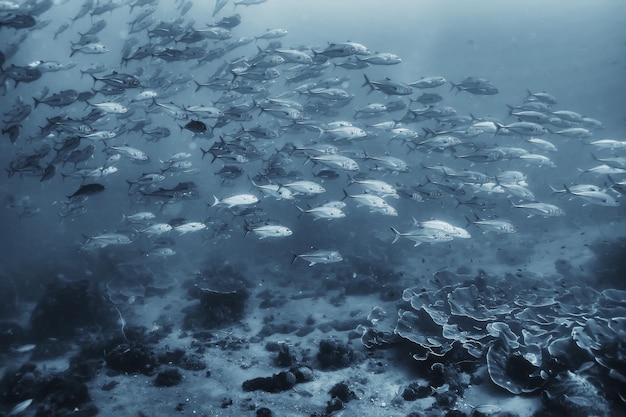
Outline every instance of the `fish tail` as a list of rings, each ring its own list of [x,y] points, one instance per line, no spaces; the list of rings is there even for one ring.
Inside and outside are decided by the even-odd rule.
[[[202,161],[206,155],[206,154],[211,153],[211,152],[210,148],[209,150],[205,150],[202,148],[200,148],[200,149],[202,153],[202,159],[201,157]]]
[[[362,87],[366,86],[366,85],[370,87],[370,92],[369,90],[368,94],[375,90],[375,89],[369,79],[366,74],[363,74],[365,82],[360,86]]]
[[[220,200],[215,196],[213,196],[214,200],[213,203],[209,203],[210,207],[213,207],[219,204],[220,202]]]
[[[41,102],[40,100],[35,97],[33,97],[34,103],[35,103],[34,105],[35,110]],[[3,129],[3,133],[4,135],[4,131]]]
[[[393,245],[399,238],[399,237],[403,235],[396,229],[394,227],[390,227],[390,228],[394,233],[395,234],[394,239],[392,242]]]
[[[549,184],[548,185],[551,190],[552,190],[553,194],[560,193],[563,191],[557,189],[553,187]]]
[[[196,88],[194,92],[197,92],[202,86],[197,80],[193,80],[197,87]]]
[[[305,214],[305,210],[300,207],[297,204],[296,206],[297,208],[300,212],[298,216],[298,219],[300,219],[300,217],[301,217],[304,212]]]
[[[566,184],[563,184],[564,188],[568,194],[573,194],[567,186]]]

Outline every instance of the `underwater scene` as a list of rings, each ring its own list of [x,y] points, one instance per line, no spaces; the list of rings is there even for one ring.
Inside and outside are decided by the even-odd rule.
[[[0,0],[0,167],[0,416],[158,416],[529,417],[602,417],[626,415],[626,3],[619,0],[574,1],[349,0]]]

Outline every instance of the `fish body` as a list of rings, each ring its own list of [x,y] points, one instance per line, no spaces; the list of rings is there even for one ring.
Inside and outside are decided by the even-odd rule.
[[[348,157],[342,155],[334,154],[329,155],[322,155],[314,156],[310,158],[313,162],[321,163],[331,168],[339,169],[347,171],[359,171],[359,167],[356,161]]]
[[[403,61],[399,56],[391,53],[379,53],[377,54],[373,54],[361,57],[357,57],[357,59],[368,63],[374,65],[394,65],[399,64]]]
[[[447,82],[445,78],[440,76],[432,76],[430,77],[424,77],[419,80],[409,84],[409,86],[418,88],[423,89],[430,88],[434,88],[443,85]]]
[[[109,50],[106,46],[101,43],[90,43],[83,45],[77,45],[76,47],[72,47],[72,51],[69,57],[72,57],[75,53],[94,54],[103,54],[109,52]]]
[[[101,103],[88,103],[92,106],[107,113],[118,114],[124,114],[128,112],[128,108],[119,103],[115,102],[105,102]]]
[[[118,73],[114,70],[111,74],[105,75],[101,77],[97,77],[93,74],[91,74],[95,84],[96,81],[100,81],[112,86],[125,88],[126,89],[133,88],[137,88],[141,86],[139,79],[135,76],[131,74]]]
[[[324,187],[317,183],[312,181],[304,180],[299,181],[295,181],[282,185],[295,193],[309,195],[320,194],[326,191]]]
[[[239,194],[229,197],[225,198],[221,200],[214,196],[214,201],[211,205],[211,207],[220,206],[225,206],[230,209],[237,206],[257,204],[259,201],[257,197],[251,194]]]
[[[414,220],[415,225],[420,227],[424,229],[430,229],[439,230],[454,238],[458,238],[467,239],[471,238],[471,234],[464,229],[453,225],[447,222],[440,220],[432,220],[421,222]]]
[[[397,190],[391,185],[383,181],[379,180],[369,180],[371,179],[362,180],[356,179],[349,177],[350,184],[358,184],[362,186],[366,191],[374,193],[382,196],[386,196],[397,197]]]
[[[349,140],[362,138],[367,136],[367,133],[363,129],[353,126],[341,126],[339,127],[323,130],[323,133],[329,134],[336,138]]]
[[[142,223],[150,221],[155,219],[157,217],[151,212],[138,212],[127,216],[123,215],[123,219],[129,222],[130,223]]]
[[[281,199],[290,200],[294,199],[294,195],[291,189],[287,187],[282,186],[275,184],[268,184],[260,185],[251,180],[252,184],[257,188],[261,190],[264,194],[268,195],[277,199]]]
[[[71,200],[76,197],[87,196],[96,194],[101,192],[105,190],[105,188],[103,185],[96,183],[88,184],[82,186],[76,191],[72,194],[67,197]]]
[[[171,225],[167,223],[158,223],[151,225],[140,231],[143,233],[150,235],[158,235],[169,232],[173,229]]]
[[[501,219],[481,219],[476,215],[476,219],[473,221],[466,217],[468,224],[473,224],[479,227],[484,230],[484,233],[490,232],[494,232],[500,234],[512,234],[517,232],[517,228],[514,224],[507,220]]]
[[[149,157],[142,151],[138,149],[125,145],[121,146],[110,146],[105,149],[110,151],[119,153],[134,160],[139,161],[148,161]]]
[[[522,209],[528,213],[528,217],[532,217],[538,215],[544,217],[552,217],[563,216],[565,215],[564,211],[560,208],[556,206],[551,204],[538,202],[534,203],[530,203],[517,205],[511,202],[512,207]]]
[[[445,242],[453,240],[453,237],[441,230],[435,229],[417,228],[404,233],[399,232],[396,228],[391,227],[391,229],[394,233],[395,237],[391,244],[396,242],[400,237],[404,237],[415,242],[413,247],[417,247],[423,243],[432,243]]]
[[[395,82],[388,78],[372,81],[364,73],[364,78],[365,80],[362,86],[370,86],[370,92],[376,90],[381,92],[387,95],[409,95],[413,93],[413,89],[409,86],[402,83]]]
[[[345,214],[342,210],[335,207],[327,206],[323,206],[312,208],[305,210],[297,206],[301,213],[302,214],[311,214],[315,220],[320,219],[324,219],[328,220],[335,219],[344,218]]]
[[[292,262],[293,263],[298,259],[302,259],[309,262],[309,267],[313,266],[317,264],[326,264],[339,262],[343,261],[343,257],[338,251],[332,250],[316,250],[301,254],[294,254]]]
[[[202,230],[206,228],[206,224],[205,224],[201,222],[187,222],[174,227],[173,229],[178,232],[182,235],[192,232],[196,232]]]
[[[251,227],[246,224],[246,234],[252,232],[260,238],[258,239],[274,238],[287,237],[293,234],[292,230],[287,227],[279,225],[264,225],[255,227]]]
[[[95,241],[99,243],[102,247],[110,245],[125,245],[131,243],[131,240],[127,235],[119,233],[104,233],[102,234],[93,236],[89,238],[91,241]]]

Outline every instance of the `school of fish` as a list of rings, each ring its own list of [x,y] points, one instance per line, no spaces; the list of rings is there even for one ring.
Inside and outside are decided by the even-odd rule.
[[[79,230],[73,238],[84,236],[77,249],[87,253],[118,245],[135,246],[142,256],[165,258],[177,254],[177,243],[191,234],[201,234],[207,243],[225,238],[259,239],[259,245],[295,238],[283,256],[310,266],[344,261],[350,246],[346,232],[368,233],[367,224],[349,219],[364,212],[373,228],[384,228],[388,233],[387,245],[407,239],[413,246],[513,234],[544,218],[566,216],[572,208],[611,216],[626,192],[626,138],[604,138],[602,121],[560,106],[557,98],[533,85],[524,93],[508,92],[501,119],[454,108],[457,95],[469,95],[476,100],[494,100],[503,94],[490,80],[474,75],[454,81],[435,73],[413,80],[399,79],[395,70],[404,64],[397,51],[373,51],[357,41],[329,38],[324,45],[291,45],[288,34],[298,28],[269,28],[263,33],[248,33],[241,13],[260,7],[268,0],[217,0],[210,16],[189,12],[199,7],[189,0],[176,0],[176,17],[158,15],[164,0],[84,0],[77,9],[75,2],[46,0],[1,1],[0,6],[0,32],[5,40],[0,54],[3,121],[3,154],[12,157],[5,167],[9,180],[22,183],[62,184],[67,191],[53,208],[65,224],[87,215],[97,230]],[[49,60],[50,51],[41,51],[42,59],[31,62],[15,62],[21,43],[35,32],[45,33],[56,41],[55,60]],[[17,212],[20,218],[36,216],[50,208],[36,206],[29,195],[8,195],[4,206]],[[127,35],[121,49],[107,43],[108,16],[125,17]],[[99,221],[97,201],[104,198],[124,210],[123,223],[103,224]],[[57,88],[46,80],[51,72],[71,73],[74,88]],[[314,247],[310,227],[299,235],[300,224],[313,222],[316,233],[329,234],[327,247]],[[559,157],[563,148],[581,149],[581,166]],[[42,91],[33,97],[25,97],[26,85]],[[46,20],[52,15],[71,15],[71,20]],[[178,217],[167,215],[174,206],[183,208]]]

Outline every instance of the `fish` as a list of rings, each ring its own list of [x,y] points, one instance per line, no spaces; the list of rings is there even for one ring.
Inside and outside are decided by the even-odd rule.
[[[144,162],[149,160],[149,157],[142,151],[138,149],[125,145],[121,146],[108,146],[105,150],[113,152],[119,153],[133,160]]]
[[[174,230],[178,232],[182,235],[192,232],[196,232],[202,230],[206,228],[206,224],[205,224],[201,222],[187,222],[173,227],[173,231]]]
[[[533,93],[529,90],[527,90],[528,96],[526,97],[526,101],[538,101],[549,105],[553,105],[557,104],[557,102],[556,98],[552,95],[546,92],[541,92]]]
[[[143,233],[150,235],[159,235],[171,231],[173,228],[170,224],[166,223],[158,223],[151,225],[139,231]]]
[[[209,129],[207,125],[201,121],[197,120],[192,120],[187,123],[185,126],[179,125],[181,131],[185,129],[190,131],[194,133],[195,134],[201,135],[205,134],[208,130]]]
[[[358,51],[354,44],[347,42],[343,43],[330,43],[325,49],[316,51],[317,50],[313,50],[313,52],[316,56],[321,55],[330,58],[347,57],[353,55],[355,55]]]
[[[244,229],[245,227],[246,236],[250,231],[257,235],[259,239],[274,238],[287,237],[293,234],[292,230],[287,227],[280,225],[273,225],[251,226],[246,223]]]
[[[327,206],[323,206],[311,208],[305,210],[298,206],[296,206],[301,213],[299,214],[311,214],[314,218],[314,220],[323,219],[329,220],[334,219],[345,218],[345,213],[340,209],[335,207]]]
[[[452,86],[451,91],[456,88],[458,92],[462,91],[466,91],[472,94],[483,95],[493,95],[498,93],[499,91],[491,82],[482,78],[468,77],[463,80],[457,84],[450,82]]]
[[[239,194],[228,197],[221,200],[214,196],[214,200],[212,204],[209,205],[212,207],[221,206],[225,206],[230,209],[231,208],[244,205],[250,205],[258,203],[259,199],[255,196],[251,194],[247,194]]]
[[[519,208],[527,212],[529,218],[538,215],[544,217],[551,217],[564,216],[565,214],[563,210],[557,206],[552,204],[546,203],[537,202],[517,205],[509,200],[511,205],[515,208]]]
[[[254,182],[251,178],[250,181],[254,187],[258,188],[264,194],[268,195],[277,199],[294,200],[294,194],[292,190],[287,187],[282,186],[277,184],[258,184]]]
[[[388,203],[381,197],[371,194],[358,194],[350,195],[346,190],[342,190],[344,191],[344,199],[349,198],[355,200],[358,204],[375,209],[383,209],[388,207]]]
[[[610,195],[603,191],[599,190],[583,190],[577,189],[573,190],[564,184],[564,187],[567,193],[573,196],[580,197],[586,201],[591,204],[612,207],[616,207],[620,204]]]
[[[398,195],[396,188],[389,184],[381,180],[366,179],[362,180],[351,178],[353,177],[348,176],[349,180],[349,184],[358,184],[362,186],[366,191],[374,193],[379,195],[383,197],[390,196],[396,198]]]
[[[439,87],[439,86],[443,85],[448,81],[444,77],[440,76],[430,76],[428,77],[423,77],[416,81],[408,84],[409,86],[418,88],[422,89]]]
[[[127,216],[123,214],[123,220],[124,220],[130,223],[143,223],[148,222],[155,219],[157,217],[151,212],[137,212]]]
[[[90,54],[101,54],[108,53],[110,50],[106,46],[101,43],[89,43],[85,45],[74,45],[71,52],[70,57],[77,53]]]
[[[14,416],[20,414],[26,410],[32,403],[34,399],[28,399],[19,403],[12,408],[7,415],[8,416]]]
[[[622,149],[626,149],[626,141],[622,141],[611,139],[600,139],[602,140],[597,140],[590,143],[590,145],[594,146],[600,149],[607,149],[611,150]]]
[[[517,227],[511,222],[507,220],[501,219],[481,219],[474,212],[475,220],[472,220],[465,216],[468,226],[471,224],[475,225],[483,229],[485,233],[490,232],[494,232],[500,234],[512,234],[517,232]]]
[[[220,12],[220,10],[224,8],[228,2],[228,0],[216,0],[214,8],[212,14],[213,17]]]
[[[125,245],[131,243],[131,240],[127,235],[119,233],[102,233],[104,234],[95,235],[88,238],[89,241],[96,242],[100,247],[104,247],[110,245]]]
[[[89,196],[97,194],[103,192],[105,189],[104,185],[97,183],[92,183],[90,184],[86,184],[82,186],[72,194],[66,197],[71,200],[77,197]]]
[[[87,102],[89,105],[94,107],[107,113],[119,114],[123,114],[128,112],[128,108],[119,103],[115,102],[92,103]]]
[[[317,264],[326,264],[339,262],[343,261],[343,257],[338,251],[332,250],[316,250],[300,254],[293,254],[292,264],[298,259],[302,259],[309,262],[309,267],[313,266]]]
[[[319,155],[308,158],[315,163],[320,163],[334,169],[340,169],[346,171],[359,171],[359,167],[356,161],[348,157],[342,155],[334,154],[329,155]]]
[[[421,222],[413,219],[414,225],[424,229],[440,230],[449,236],[453,238],[458,238],[467,239],[471,238],[470,233],[466,230],[462,228],[453,225],[447,222],[440,220],[430,220]]]
[[[420,228],[414,229],[404,233],[402,233],[393,227],[391,229],[395,236],[392,244],[396,242],[400,237],[404,237],[415,242],[413,247],[417,247],[423,243],[434,243],[447,242],[453,240],[453,237],[441,230],[435,229]]]
[[[543,135],[548,133],[547,129],[541,125],[537,123],[529,122],[515,122],[505,125],[496,122],[496,135],[504,129],[504,130],[523,136],[536,136]]]
[[[375,91],[379,91],[387,95],[409,95],[413,93],[413,89],[409,86],[402,83],[394,82],[389,78],[385,78],[381,80],[376,81],[372,81],[368,78],[366,74],[363,74],[365,80],[362,86],[370,86],[370,92]]]
[[[397,55],[390,53],[376,53],[378,54],[373,54],[362,56],[357,56],[357,60],[363,61],[369,64],[378,65],[396,65],[401,63],[402,59]]]
[[[119,73],[114,70],[111,74],[105,75],[101,77],[97,77],[92,73],[90,74],[95,84],[96,81],[104,82],[105,84],[126,89],[133,88],[137,88],[141,87],[140,81],[135,75],[129,74]]]
[[[296,181],[287,183],[282,185],[282,187],[286,187],[295,193],[309,195],[320,194],[326,192],[326,189],[321,185],[315,182],[306,180]]]
[[[284,29],[267,29],[265,32],[259,35],[255,36],[255,40],[262,39],[274,39],[283,37],[287,35],[288,31]],[[237,5],[242,4],[244,0],[239,1],[241,2],[235,3],[235,5]]]

